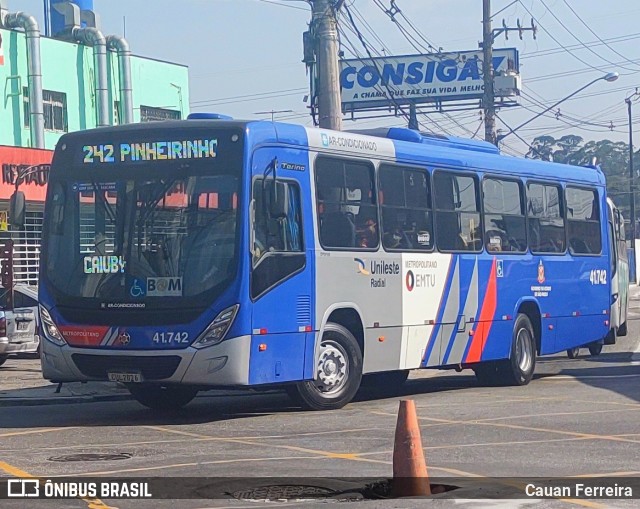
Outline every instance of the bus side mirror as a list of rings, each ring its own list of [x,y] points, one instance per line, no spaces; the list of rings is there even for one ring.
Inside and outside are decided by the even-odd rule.
[[[17,190],[10,196],[9,219],[10,224],[20,229],[24,227],[25,223],[25,213],[26,209],[25,204],[25,196],[23,192]]]
[[[285,182],[274,180],[267,183],[268,208],[269,216],[273,219],[279,219],[284,218],[288,215],[289,207],[289,185]]]

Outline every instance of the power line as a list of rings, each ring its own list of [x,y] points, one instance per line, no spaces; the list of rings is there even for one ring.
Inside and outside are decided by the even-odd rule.
[[[564,47],[556,47],[535,51],[528,53],[522,53],[519,59],[523,60],[548,56],[555,54],[562,53],[567,50],[582,49],[582,44],[575,44],[573,45],[568,45]],[[600,42],[596,41],[588,41],[584,42],[591,47],[600,46],[604,44],[611,43],[625,42],[640,38],[640,33],[634,33],[621,36],[604,39]]]
[[[307,0],[281,0],[280,2],[272,0],[257,0],[262,2],[280,6],[282,7],[286,7],[301,10],[308,12],[308,9],[306,8],[293,5],[288,5],[288,3],[281,3],[284,2],[299,2],[308,3]]]
[[[195,107],[216,104],[224,104],[238,102],[236,99],[246,100],[267,99],[274,97],[281,97],[291,95],[295,95],[306,91],[306,88],[296,88],[292,89],[288,89],[266,92],[227,97],[226,98],[210,99],[200,100],[191,102],[190,105]]]
[[[563,22],[547,5],[544,0],[540,0],[541,4],[546,8],[554,19],[583,47],[590,52],[602,60],[612,65],[617,65],[612,62],[606,58],[599,54],[579,39]],[[627,67],[621,66],[623,68],[627,70],[633,71],[637,71],[637,69],[631,69]]]
[[[569,9],[576,17],[587,29],[592,34],[603,44],[612,51],[612,52],[621,57],[626,61],[636,66],[639,65],[626,57],[613,48],[604,40],[586,23],[584,21],[567,1],[568,0],[563,0],[565,4]]]
[[[538,20],[538,26],[553,40],[562,48],[574,58],[578,60],[585,65],[593,69],[601,72],[605,72],[604,69],[594,66],[589,63],[581,58],[573,52],[569,50],[548,30],[540,23],[540,20]],[[534,17],[533,13],[528,9],[522,0],[519,0],[520,5],[523,7],[532,18]],[[549,12],[547,8],[548,13]]]

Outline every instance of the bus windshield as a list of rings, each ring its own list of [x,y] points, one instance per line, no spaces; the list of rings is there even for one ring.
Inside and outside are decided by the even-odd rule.
[[[235,276],[238,244],[240,169],[212,168],[207,161],[192,161],[172,168],[159,168],[153,163],[146,163],[153,171],[138,167],[126,177],[114,179],[113,173],[100,169],[80,178],[55,178],[50,181],[47,260],[44,274],[53,289],[67,300],[74,299],[74,305],[100,302],[102,306],[154,308],[202,306],[205,295],[215,298]]]

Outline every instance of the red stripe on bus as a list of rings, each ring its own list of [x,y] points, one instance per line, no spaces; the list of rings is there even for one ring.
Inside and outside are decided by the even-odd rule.
[[[497,306],[497,292],[496,259],[494,258],[492,265],[488,284],[483,301],[477,328],[481,328],[482,333],[478,334],[474,333],[470,348],[467,355],[466,362],[479,362],[481,359],[481,355],[484,348],[486,338],[488,337]]]

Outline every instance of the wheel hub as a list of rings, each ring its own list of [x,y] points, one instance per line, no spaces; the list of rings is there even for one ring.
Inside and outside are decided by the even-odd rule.
[[[339,392],[343,389],[349,373],[347,357],[346,353],[340,345],[331,341],[321,343],[321,352],[319,357],[317,373],[317,386],[320,391],[326,394],[334,394]]]

